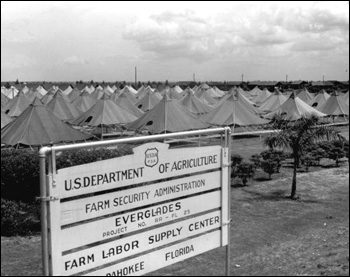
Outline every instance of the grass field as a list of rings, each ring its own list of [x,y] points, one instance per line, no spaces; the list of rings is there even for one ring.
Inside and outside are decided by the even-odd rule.
[[[232,219],[231,230],[231,276],[291,276],[307,275],[344,276],[349,276],[349,166],[348,162],[343,162],[340,167],[333,167],[334,162],[329,161],[322,167],[312,168],[311,172],[307,173],[302,171],[298,175],[297,192],[301,199],[294,201],[288,199],[291,183],[291,168],[283,168],[280,174],[273,175],[273,180],[266,181],[262,178],[257,178],[249,181],[247,187],[233,187],[231,191],[231,215]],[[40,236],[26,237],[1,238],[1,276],[34,276],[41,275],[41,263]],[[225,275],[225,248],[210,251],[206,253],[149,274],[149,276],[216,276]],[[235,139],[232,144],[232,153],[237,153],[248,159],[252,154],[261,152],[263,149],[260,137],[245,139]],[[257,176],[262,177],[264,173],[259,172]],[[348,132],[348,126],[344,130]]]
[[[231,275],[236,276],[245,276],[249,275],[260,276],[316,275],[349,276],[349,169],[347,165],[339,169],[334,168],[306,174],[300,174],[298,181],[298,189],[301,199],[293,202],[285,197],[289,195],[290,178],[281,179],[265,182],[252,184],[246,187],[233,189],[231,197],[232,201],[231,214],[232,218],[231,237],[232,244]],[[179,275],[184,276],[188,275],[199,276],[209,275],[213,276],[224,275],[225,260],[225,253],[223,249],[218,249],[187,261],[159,271],[155,275]]]

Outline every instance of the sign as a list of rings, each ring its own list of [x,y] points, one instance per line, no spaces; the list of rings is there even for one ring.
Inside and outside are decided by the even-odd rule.
[[[153,167],[157,165],[159,161],[158,152],[159,152],[157,148],[150,148],[152,149],[147,149],[145,153],[145,165],[149,167]]]
[[[200,147],[192,148],[168,149],[169,145],[158,143],[144,144],[134,149],[134,155],[130,155],[122,157],[91,163],[58,170],[56,181],[60,191],[60,197],[65,198],[80,196],[102,191],[115,189],[137,184],[190,174],[221,168],[221,146],[215,146]],[[151,155],[155,155],[155,148],[157,151],[157,158],[152,162],[145,157],[150,149],[152,149]],[[159,159],[157,163],[154,162]],[[154,163],[152,167],[150,165]]]
[[[204,192],[219,188],[221,187],[219,170],[214,172],[201,174],[200,176],[196,175],[178,179],[148,185],[135,188],[131,188],[127,190],[118,191],[95,196],[68,201],[61,203],[61,223],[63,226],[95,218],[111,215],[140,207],[190,195]]]
[[[91,244],[100,241],[104,241],[116,237],[145,229],[176,220],[199,214],[199,213],[209,211],[220,208],[221,204],[220,197],[220,191],[216,191],[209,193],[182,199],[162,204],[125,213],[78,225],[73,225],[71,228],[62,228],[62,235],[65,239],[62,243],[62,251],[65,251]],[[93,231],[86,232],[86,230],[91,230]],[[84,236],[80,235],[84,233]]]
[[[65,275],[75,274],[87,270],[106,264],[120,260],[127,257],[142,253],[155,248],[168,244],[215,229],[220,228],[221,223],[220,210],[212,213],[193,218],[148,231],[124,238],[105,243],[76,252],[71,253],[63,256],[61,272]]]
[[[107,267],[86,273],[85,276],[138,276],[143,275],[173,264],[209,251],[216,248],[220,243],[220,231],[214,231],[178,244],[163,248],[136,258],[130,259],[126,261],[114,263]]]
[[[228,245],[229,199],[228,141],[226,129],[220,129],[225,131],[225,146],[211,146],[170,149],[168,144],[154,142],[135,147],[131,155],[55,170],[55,150],[53,146],[49,163],[50,173],[43,178],[47,184],[47,200],[42,205],[47,205],[48,216],[44,226],[48,225],[47,236],[47,246],[42,248],[48,252],[44,259],[48,264],[48,274],[53,275],[104,275],[109,276],[142,275],[215,248]],[[45,166],[41,166],[41,172],[45,172]],[[151,140],[151,136],[143,139]]]

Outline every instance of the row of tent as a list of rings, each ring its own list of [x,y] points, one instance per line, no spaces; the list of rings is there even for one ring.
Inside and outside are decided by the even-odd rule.
[[[47,103],[52,97],[53,93],[59,90],[66,95],[70,95],[71,100],[79,95],[83,91],[87,92],[95,98],[100,99],[105,93],[107,96],[118,95],[118,92],[123,91],[127,89],[131,94],[140,98],[148,91],[154,92],[154,95],[160,99],[164,94],[164,92],[170,90],[171,98],[179,99],[184,96],[183,91],[178,85],[172,88],[168,87],[159,92],[155,89],[148,86],[141,86],[137,91],[131,86],[126,86],[121,90],[114,85],[111,87],[108,85],[104,87],[100,85],[96,87],[92,86],[85,86],[81,91],[76,87],[68,86],[63,91],[57,86],[53,86],[47,90],[39,84],[36,88],[30,88],[26,86],[22,87],[20,90],[13,86],[8,89],[1,87],[1,93],[11,99],[14,98],[21,90],[25,95],[32,100],[36,95],[39,99],[45,97],[42,101]],[[218,99],[229,93],[219,89],[216,87],[211,87],[206,84],[201,84],[203,85],[193,87],[192,89],[196,94],[197,98],[199,96],[206,98],[204,100],[210,104],[216,103],[214,99]],[[245,91],[239,87],[233,89],[238,89],[246,97],[258,105],[266,100],[272,93],[266,89],[262,90],[257,87],[249,91]],[[283,95],[287,96],[294,92],[296,92],[299,98],[308,103],[315,95],[305,88],[300,90],[289,90],[284,92]],[[323,89],[317,94],[325,92]]]
[[[68,85],[61,90],[58,86],[54,85],[49,89],[45,89],[42,85],[28,87],[25,85],[21,87],[17,87],[13,86],[7,89],[3,85],[1,88],[2,93],[9,98],[13,98],[21,91],[27,95],[31,95],[35,94],[40,98],[53,91],[60,90],[66,95],[70,94],[74,89],[79,92],[84,91],[88,91],[91,95],[94,91],[94,96],[104,94],[110,95],[119,90],[119,88],[114,85],[112,87],[108,85],[103,87],[104,86],[99,85],[95,88],[93,85],[87,86],[87,84],[84,88],[80,89],[76,86],[72,85]],[[267,89],[262,90],[257,87],[249,91],[245,91],[238,87],[244,95],[250,99],[253,98],[254,102],[258,103],[263,101],[272,93]],[[197,92],[197,90],[206,91],[206,95],[207,94],[214,98],[220,98],[224,96],[228,92],[220,90],[216,87],[211,87],[206,84],[201,84],[203,85],[192,87],[193,91]],[[148,86],[142,86],[136,91],[132,86],[125,86],[135,95],[149,89],[155,92],[156,95],[163,94],[165,90],[169,90],[169,87],[159,91]],[[310,94],[306,88],[303,89],[296,92],[302,91],[300,97],[303,101],[308,102],[312,94]],[[171,88],[172,91],[180,93],[183,91],[180,87],[176,85],[175,87]],[[288,90],[284,94],[290,95],[294,90]]]
[[[349,116],[349,92],[343,95],[336,92],[330,95],[324,90],[320,91],[317,95],[313,95],[304,90],[298,93],[300,94],[292,93],[289,97],[295,97],[294,102],[298,103],[300,106],[304,106],[306,110],[311,107],[320,112],[327,115],[336,116]],[[257,105],[261,113],[270,113],[270,115],[264,116],[270,118],[271,114],[282,113],[289,110],[287,101],[289,98],[281,93],[277,91],[276,92],[267,97],[264,101],[258,104]],[[294,117],[287,117],[288,120],[297,120],[298,116]]]
[[[323,112],[312,107],[301,99],[308,91],[293,92],[288,96],[277,91],[271,94],[256,89],[246,92],[238,87],[228,92],[218,92],[213,97],[213,88],[203,86],[193,89],[167,88],[163,91],[158,92],[149,87],[144,87],[136,91],[127,85],[123,90],[116,89],[112,92],[107,88],[98,88],[90,92],[86,87],[81,91],[74,89],[67,93],[57,88],[53,88],[44,95],[38,90],[19,91],[13,99],[7,98],[5,94],[1,94],[2,121],[1,140],[2,144],[13,145],[38,145],[85,140],[93,138],[92,134],[86,134],[78,130],[82,126],[98,127],[109,126],[117,126],[124,129],[140,132],[145,131],[152,133],[174,132],[208,128],[212,126],[247,126],[268,124],[272,117],[278,114],[283,114],[286,120],[296,120],[303,116],[314,114],[320,116],[349,114],[348,93],[340,96],[336,94],[329,96],[322,106],[326,108],[333,113]],[[310,95],[312,100],[318,97],[323,99],[321,95],[314,96]],[[61,130],[59,125],[64,126]]]
[[[189,87],[184,90],[177,86],[172,88],[167,88],[160,92],[156,91],[149,87],[142,87],[137,91],[128,85],[121,90],[117,88],[113,89],[108,86],[104,88],[100,87],[86,87],[81,91],[76,88],[73,89],[69,86],[64,92],[57,87],[54,87],[42,94],[44,90],[40,85],[36,90],[24,87],[21,91],[17,92],[15,99],[22,94],[26,95],[29,101],[23,101],[22,106],[26,106],[37,96],[45,105],[49,103],[57,92],[64,96],[66,101],[72,103],[78,110],[85,111],[89,108],[99,99],[103,96],[111,98],[113,100],[126,102],[124,98],[128,98],[128,102],[130,102],[139,109],[145,112],[152,108],[155,104],[157,104],[167,91],[171,99],[181,100],[186,96],[188,91],[190,91],[203,102],[209,106],[214,106],[218,104],[220,99],[230,92],[219,91],[216,87],[212,88],[205,84],[191,89]],[[239,87],[232,90],[238,91],[254,105],[259,107],[259,111],[262,113],[274,110],[287,99],[290,94],[296,93],[297,97],[313,107],[319,109],[330,96],[326,91],[322,90],[316,95],[310,93],[306,88],[299,91],[290,91],[283,94],[277,90],[273,93],[269,92],[267,89],[261,90],[257,87],[250,91],[245,91]],[[12,100],[12,108],[8,105],[5,110],[5,106],[10,99],[6,97],[6,93],[1,93],[1,108],[7,114],[12,109],[9,116],[18,116],[22,109],[19,107],[16,111],[13,107],[15,105]],[[345,94],[341,93],[344,97],[346,103],[348,103],[349,92]],[[130,106],[134,111],[139,116],[140,112],[134,109]],[[92,96],[90,97],[82,97],[84,96]]]
[[[60,89],[59,86],[54,85],[49,89],[45,89],[41,84],[36,87],[29,87],[25,86],[18,88],[14,86],[7,88],[3,86],[1,88],[1,92],[5,95],[10,98],[14,98],[20,91],[24,92],[26,94],[31,92],[29,91],[37,91],[42,97],[48,93],[53,90],[55,91],[59,89],[65,94],[68,95],[71,91],[75,89],[79,91],[86,91],[90,93],[97,91],[102,91],[105,93],[110,94],[120,89],[114,85],[112,87],[108,85],[104,87],[100,85],[96,87],[92,85],[90,86],[85,86],[84,88],[80,89],[74,86],[70,86],[70,85],[63,89]],[[221,90],[214,86],[213,89],[206,84],[202,84],[202,85],[191,88],[195,91],[198,89],[203,89],[207,90],[209,89],[212,96],[215,97],[220,97],[224,96],[225,92]],[[124,88],[126,87],[135,95],[145,90],[149,89],[153,91],[157,91],[158,90],[150,87],[151,86],[146,86],[142,85],[137,91],[132,86],[126,85]],[[171,90],[180,93],[183,91],[177,84],[176,86],[172,87]],[[164,90],[169,90],[169,86],[159,91],[160,93]]]

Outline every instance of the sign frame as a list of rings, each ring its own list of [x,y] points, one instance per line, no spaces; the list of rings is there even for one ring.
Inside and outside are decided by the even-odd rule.
[[[205,135],[218,135],[221,139],[221,202],[221,246],[226,247],[226,275],[230,276],[230,249],[231,245],[230,238],[230,224],[231,220],[230,216],[231,206],[230,172],[231,143],[231,130],[228,126],[223,128],[217,128],[156,135],[109,140],[105,141],[91,142],[67,145],[53,146],[46,146],[41,148],[39,152],[40,176],[41,223],[42,258],[43,270],[43,275],[48,276],[61,275],[61,234],[56,230],[61,230],[60,213],[60,191],[57,185],[56,180],[57,171],[56,168],[56,153],[69,150],[99,147],[115,146],[119,144],[164,141],[168,139],[175,139],[183,137],[189,137]],[[158,163],[158,153],[150,148],[148,159],[145,164],[151,168]],[[46,173],[46,164],[48,161],[48,167]]]

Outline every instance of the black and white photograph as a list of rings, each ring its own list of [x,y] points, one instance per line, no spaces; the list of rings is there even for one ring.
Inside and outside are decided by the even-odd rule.
[[[349,1],[1,1],[1,276],[349,276]]]

